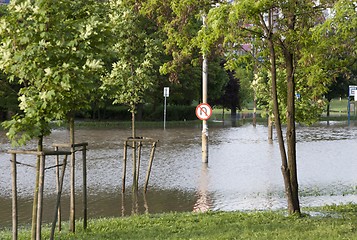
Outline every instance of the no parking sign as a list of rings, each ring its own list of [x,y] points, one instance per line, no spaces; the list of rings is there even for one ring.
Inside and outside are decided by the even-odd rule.
[[[212,109],[210,105],[206,103],[203,103],[199,104],[196,108],[196,116],[199,118],[197,119],[204,120],[208,120],[212,114]]]

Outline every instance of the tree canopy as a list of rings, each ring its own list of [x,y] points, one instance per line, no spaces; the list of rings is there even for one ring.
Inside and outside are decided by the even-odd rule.
[[[153,31],[147,27],[146,21],[138,12],[135,5],[129,2],[119,1],[110,1],[109,6],[110,12],[109,17],[109,21],[115,41],[112,50],[116,60],[112,66],[111,72],[102,78],[102,89],[108,93],[109,97],[114,99],[113,103],[126,104],[130,106],[130,110],[134,112],[137,105],[143,102],[145,91],[152,87],[156,74],[154,66],[157,65],[159,48],[160,42],[157,41],[157,37]]]
[[[22,144],[31,138],[45,135],[50,132],[49,123],[54,120],[64,120],[71,113],[88,106],[88,97],[94,88],[95,80],[99,75],[103,66],[102,56],[105,56],[107,26],[103,19],[105,11],[98,1],[72,1],[68,0],[58,1],[42,0],[44,1],[14,0],[8,5],[8,14],[1,18],[0,29],[1,42],[0,51],[0,68],[8,75],[10,82],[18,83],[21,87],[18,94],[21,113],[14,116],[12,120],[4,123],[5,127],[9,129],[8,136],[14,143]]]

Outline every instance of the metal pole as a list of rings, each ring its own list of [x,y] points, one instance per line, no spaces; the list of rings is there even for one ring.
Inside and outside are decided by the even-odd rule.
[[[202,123],[202,161],[203,163],[207,163],[208,161],[208,127],[207,120],[203,120]],[[204,60],[203,69],[203,103],[207,103],[207,62],[205,58]]]
[[[202,123],[202,162],[204,163],[208,163],[208,125],[206,120],[203,120]],[[202,73],[202,99],[203,103],[207,103],[207,89],[208,69],[208,65],[206,55],[204,52],[203,56]],[[203,17],[203,26],[205,29],[206,25],[205,18],[206,18],[204,14]]]
[[[164,98],[164,131],[166,128],[166,95]]]
[[[349,92],[348,99],[348,126],[350,126],[350,94]]]

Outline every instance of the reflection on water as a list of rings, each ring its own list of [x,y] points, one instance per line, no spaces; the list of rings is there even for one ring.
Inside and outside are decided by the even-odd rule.
[[[121,182],[123,151],[123,140],[130,135],[130,130],[110,129],[81,129],[76,132],[77,142],[89,142],[88,161],[88,214],[90,218],[118,216],[145,213],[155,213],[177,211],[236,210],[269,209],[286,208],[286,203],[280,167],[280,156],[277,142],[270,144],[267,140],[267,127],[260,125],[255,128],[250,125],[245,125],[240,127],[210,128],[209,164],[205,165],[201,163],[201,127],[165,129],[149,129],[138,131],[138,135],[159,139],[159,144],[157,149],[150,179],[148,192],[145,196],[141,191],[133,196],[130,191],[131,179],[131,164],[128,164],[127,174],[127,193],[121,195]],[[357,165],[355,149],[357,145],[357,127],[351,127],[330,123],[330,126],[318,125],[311,127],[299,126],[297,130],[297,152],[300,193],[302,206],[313,206],[336,203],[357,202]],[[10,147],[3,132],[0,133],[0,227],[9,227],[11,223],[11,181],[9,155],[5,153]],[[20,224],[30,224],[30,220],[35,172],[34,168],[18,165],[19,209]],[[45,178],[45,206],[44,221],[49,222],[53,219],[55,196],[55,169],[48,169]],[[65,130],[56,130],[44,141],[48,148],[54,143],[66,142],[69,133]],[[81,218],[81,161],[77,160],[76,166],[77,208],[78,212],[77,217]],[[63,219],[68,219],[69,191],[69,176],[66,172],[63,196]],[[143,151],[142,161],[143,165],[140,176],[139,186],[143,186],[150,150],[148,146]],[[33,157],[19,155],[17,161],[34,165]],[[35,148],[35,141],[26,146],[27,149]],[[54,159],[48,158],[47,166],[54,164]]]
[[[164,190],[151,188],[146,195],[140,190],[136,196],[128,192],[122,195],[120,191],[114,193],[112,192],[98,192],[94,195],[88,195],[88,217],[91,218],[128,216],[133,214],[150,213],[175,212],[191,211],[195,201],[195,192],[185,192],[178,190]],[[31,224],[32,198],[30,197],[19,198],[19,223],[22,225]],[[0,219],[1,223],[0,227],[11,227],[11,199],[4,197],[0,197],[1,215]],[[44,207],[43,218],[44,222],[53,222],[56,197],[55,195],[47,195],[44,201]],[[69,194],[64,194],[61,199],[62,209],[62,219],[67,220],[69,219]],[[83,218],[82,207],[81,202],[82,196],[79,192],[76,196],[77,197],[76,208],[76,218]]]
[[[202,163],[197,192],[197,196],[196,197],[197,199],[195,204],[193,207],[193,211],[196,212],[205,212],[209,210],[213,207],[212,201],[209,195],[208,187],[209,185],[209,175],[208,171],[209,171],[207,163]]]

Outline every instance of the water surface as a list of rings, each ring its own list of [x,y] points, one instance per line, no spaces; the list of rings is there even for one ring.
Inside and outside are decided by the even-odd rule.
[[[185,128],[152,129],[138,130],[138,135],[159,139],[147,194],[143,194],[141,189],[136,197],[131,194],[131,163],[127,172],[126,194],[121,194],[121,183],[123,148],[123,140],[130,135],[130,130],[113,129],[81,129],[76,131],[76,142],[89,142],[88,161],[88,213],[90,218],[129,215],[135,213],[155,213],[177,211],[202,211],[208,209],[230,211],[234,210],[273,209],[286,208],[282,175],[280,169],[281,161],[277,142],[269,143],[267,139],[267,127],[262,124],[255,127],[248,124],[240,127],[213,127],[209,129],[209,161],[207,165],[201,163],[201,126]],[[329,125],[322,124],[311,127],[297,126],[297,153],[301,206],[315,206],[353,202],[357,204],[357,162],[356,158],[357,134],[357,127],[346,127],[344,124],[333,124]],[[0,132],[0,227],[11,227],[11,189],[10,156],[5,152],[12,147],[7,142],[4,132]],[[18,165],[19,209],[19,224],[30,224],[32,198],[35,174],[35,168]],[[44,221],[51,222],[53,217],[55,197],[55,169],[48,169],[45,178],[45,203]],[[76,171],[77,217],[81,217],[81,206],[82,166],[79,153],[77,157]],[[55,130],[45,141],[46,148],[51,148],[53,143],[62,143],[68,141],[69,135],[66,129]],[[68,219],[69,192],[69,178],[67,170],[62,198],[64,218]],[[143,187],[150,146],[143,148],[142,167],[139,185]],[[33,156],[19,155],[17,161],[33,165],[35,161]],[[27,144],[26,149],[35,149],[35,141]],[[54,165],[54,159],[48,158],[46,165]]]

